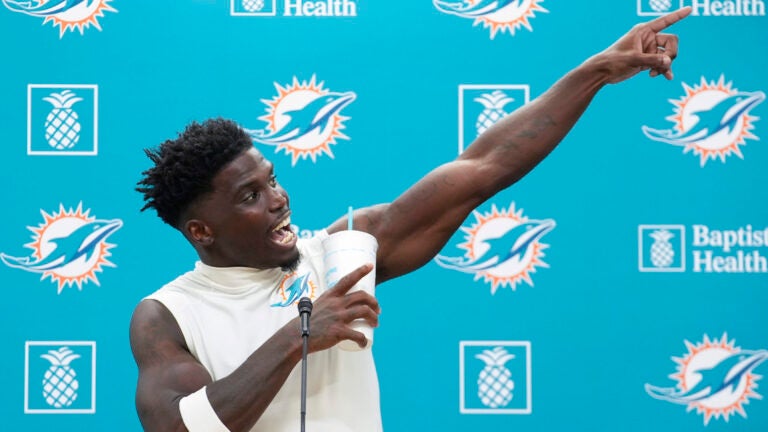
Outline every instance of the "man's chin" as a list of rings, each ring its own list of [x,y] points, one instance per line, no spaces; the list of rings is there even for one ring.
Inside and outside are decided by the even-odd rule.
[[[282,264],[280,267],[284,272],[289,273],[296,271],[300,263],[301,259],[301,255],[297,254],[294,259],[289,262]]]

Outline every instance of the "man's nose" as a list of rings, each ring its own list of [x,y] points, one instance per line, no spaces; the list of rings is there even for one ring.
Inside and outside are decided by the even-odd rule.
[[[270,194],[270,201],[272,209],[281,209],[286,206],[288,201],[287,194],[281,188],[277,187],[278,188],[272,188]]]

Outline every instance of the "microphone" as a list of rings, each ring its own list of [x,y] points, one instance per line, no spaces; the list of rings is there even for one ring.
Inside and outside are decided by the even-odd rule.
[[[302,349],[301,391],[301,421],[300,428],[301,432],[305,432],[306,404],[307,370],[307,360],[309,329],[309,320],[313,306],[311,299],[307,297],[302,297],[298,303],[298,310],[300,315],[301,325],[300,324],[303,342]]]
[[[298,310],[300,315],[301,321],[301,330],[302,336],[309,336],[309,319],[312,311],[313,305],[312,301],[307,297],[302,297],[298,303]]]

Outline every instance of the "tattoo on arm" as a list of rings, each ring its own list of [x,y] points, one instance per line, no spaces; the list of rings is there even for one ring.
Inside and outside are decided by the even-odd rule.
[[[526,129],[517,133],[515,136],[521,138],[525,138],[534,139],[539,135],[536,131],[528,129]]]
[[[498,150],[502,155],[507,153],[511,151],[515,151],[519,149],[520,148],[520,144],[514,141],[504,141],[499,147],[498,145]]]
[[[421,182],[417,188],[412,191],[413,193],[406,197],[399,205],[396,210],[402,213],[409,213],[413,208],[417,208],[430,198],[439,188],[439,186],[433,178],[432,180]]]
[[[446,199],[439,194],[452,193],[449,191],[462,186],[460,178],[458,178],[450,172],[443,172],[421,182],[418,187],[412,190],[410,194],[397,202],[393,208],[397,213],[403,214],[407,214],[428,204],[437,194],[439,203]]]
[[[545,114],[544,116],[536,118],[532,121],[532,128],[528,128],[521,131],[516,134],[516,137],[523,138],[535,139],[541,131],[546,129],[551,126],[555,125],[555,123],[551,116]]]

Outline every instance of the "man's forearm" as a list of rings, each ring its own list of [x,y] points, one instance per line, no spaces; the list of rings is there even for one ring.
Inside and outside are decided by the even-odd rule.
[[[211,404],[221,421],[233,432],[250,430],[269,405],[301,358],[301,337],[297,327],[293,329],[295,322],[291,321],[258,349],[239,367],[228,376],[208,385],[208,394]]]

